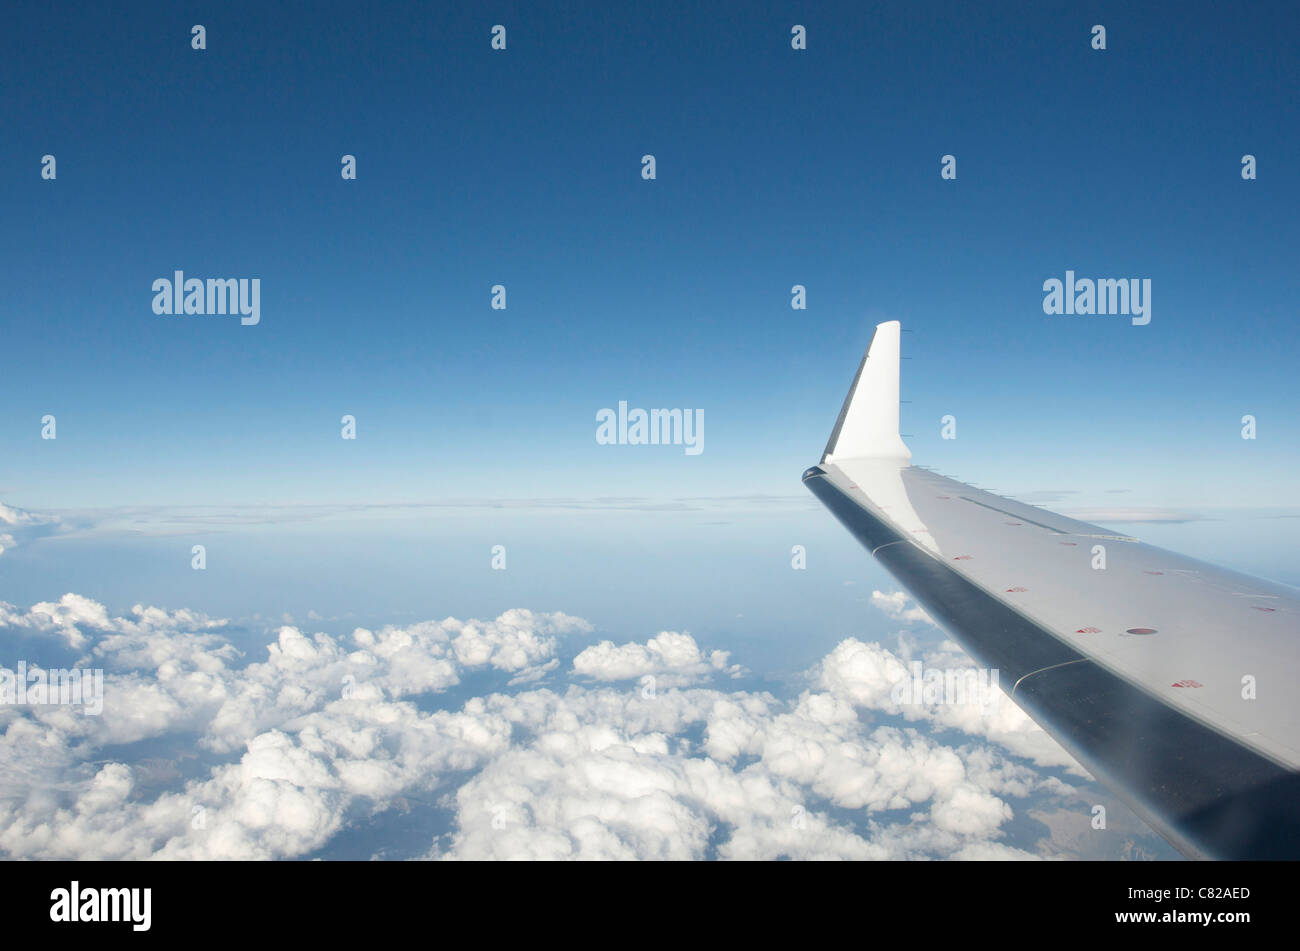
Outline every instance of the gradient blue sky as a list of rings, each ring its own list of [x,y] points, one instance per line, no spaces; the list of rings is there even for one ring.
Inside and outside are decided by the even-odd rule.
[[[897,318],[904,324],[903,423],[917,462],[993,489],[1058,505],[1289,506],[1300,456],[1295,407],[1296,302],[1299,297],[1295,5],[972,4],[658,4],[647,6],[501,4],[490,12],[431,6],[231,3],[220,8],[169,4],[13,6],[0,45],[0,200],[6,283],[0,501],[55,513],[87,533],[5,555],[11,600],[75,590],[120,604],[146,597],[227,612],[497,610],[523,596],[577,614],[604,592],[629,627],[691,626],[694,609],[729,618],[766,599],[773,636],[817,599],[756,578],[747,558],[788,580],[789,544],[824,538],[817,560],[847,559],[827,586],[864,569],[860,554],[798,485],[799,472],[817,458],[874,323]],[[198,277],[260,277],[262,323],[154,316],[151,283],[179,269]],[[1072,269],[1082,276],[1151,278],[1153,321],[1043,315],[1041,282]],[[595,412],[618,403],[703,409],[705,452],[596,445]],[[230,507],[463,502],[521,500],[515,508],[368,509],[302,524],[291,511]],[[210,529],[238,538],[243,576],[221,578],[223,556],[200,578],[188,568],[188,546]],[[507,591],[456,580],[459,565],[485,575],[488,545],[518,539]],[[721,583],[672,587],[672,559],[691,577],[736,572],[747,588],[722,610]],[[555,498],[635,500],[579,511],[526,504]],[[489,28],[508,26],[508,51],[489,50]],[[790,50],[793,22],[808,26],[809,50]],[[1241,181],[1241,154],[1257,155],[1259,180]],[[340,180],[342,154],[357,155],[359,180]],[[1091,24],[1107,25],[1108,50],[1089,48]],[[488,308],[493,283],[508,287],[507,311]],[[58,181],[39,178],[42,154],[58,157]],[[190,49],[189,27],[207,25],[208,50]],[[339,439],[342,414],[357,416],[359,439]],[[956,415],[959,439],[939,439],[939,418]],[[1238,437],[1244,413],[1259,418],[1257,441]],[[640,179],[641,154],[657,156],[658,180]],[[939,179],[942,154],[957,156],[957,181]],[[808,286],[808,310],[790,310],[794,283]],[[58,440],[39,439],[45,413],[58,416]]]

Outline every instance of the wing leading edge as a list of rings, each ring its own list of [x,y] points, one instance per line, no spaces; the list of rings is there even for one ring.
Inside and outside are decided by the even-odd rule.
[[[898,432],[899,323],[879,324],[841,410],[821,462],[804,473],[803,482],[982,666],[999,669],[999,683],[1015,702],[1183,854],[1193,858],[1294,859],[1300,855],[1300,709],[1293,686],[1300,681],[1300,594],[1295,589],[1221,569],[1095,526],[980,490],[913,465]],[[1105,569],[1095,569],[1097,545],[1105,551]]]

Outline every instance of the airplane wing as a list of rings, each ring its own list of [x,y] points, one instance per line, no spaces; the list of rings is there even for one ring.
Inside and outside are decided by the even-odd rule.
[[[802,481],[981,666],[997,669],[1001,688],[1094,775],[1182,853],[1192,858],[1281,859],[1300,855],[1300,591],[1193,560],[1102,528],[982,491],[912,464],[899,432],[899,322],[878,325],[819,464],[805,471]],[[1098,546],[1104,549],[1104,569],[1093,568]]]

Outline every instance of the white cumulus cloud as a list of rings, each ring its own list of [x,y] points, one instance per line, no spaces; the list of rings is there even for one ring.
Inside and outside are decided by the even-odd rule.
[[[0,705],[0,852],[11,858],[168,859],[264,859],[327,855],[342,832],[415,807],[443,811],[445,826],[421,842],[375,840],[372,851],[439,858],[763,859],[1020,858],[1062,854],[1062,848],[1005,841],[1010,822],[1029,800],[1068,835],[1089,822],[1088,804],[1073,787],[1041,771],[1053,758],[1020,723],[948,713],[944,704],[897,705],[889,690],[908,657],[848,638],[809,673],[805,689],[785,699],[729,682],[742,670],[722,651],[703,651],[690,635],[668,632],[620,647],[606,641],[576,653],[569,678],[558,670],[566,637],[591,632],[588,622],[566,615],[513,610],[487,621],[449,619],[336,634],[279,626],[261,658],[244,658],[225,634],[226,623],[195,612],[136,607],[120,618],[92,600],[71,594],[26,610],[0,605],[0,626],[83,652],[83,662],[105,668],[103,714],[85,717],[76,707]],[[463,677],[473,670],[498,681],[482,695],[464,696]],[[648,692],[632,681],[650,672],[660,688]]]
[[[590,679],[607,682],[640,678],[649,675],[654,676],[659,684],[671,686],[694,682],[722,672],[733,678],[742,676],[743,670],[739,665],[728,665],[729,652],[716,650],[704,653],[689,633],[662,632],[644,644],[633,643],[617,646],[607,640],[583,650],[573,661],[573,671]]]

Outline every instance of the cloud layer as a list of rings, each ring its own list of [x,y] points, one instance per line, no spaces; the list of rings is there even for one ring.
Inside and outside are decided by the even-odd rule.
[[[70,706],[0,706],[0,851],[12,858],[134,858],[265,859],[327,854],[338,835],[414,807],[447,817],[414,852],[429,858],[1025,858],[1055,852],[1048,840],[1031,850],[1002,842],[1022,799],[1087,825],[1088,807],[1073,784],[1039,767],[1072,767],[1070,759],[1010,703],[987,706],[897,702],[892,688],[915,658],[907,643],[896,652],[848,637],[824,658],[795,697],[733,686],[745,672],[722,651],[702,649],[689,634],[670,632],[620,647],[607,640],[567,654],[563,642],[590,634],[590,624],[565,614],[511,610],[490,621],[441,620],[337,636],[280,626],[261,660],[247,662],[223,632],[224,621],[193,612],[140,607],[119,618],[94,601],[72,594],[23,610],[0,602],[0,626],[80,655],[79,666],[105,668],[104,714],[93,718]],[[921,655],[926,664],[970,665],[950,644]],[[470,676],[492,685],[479,695],[463,696]],[[382,856],[398,846],[377,837],[370,850]]]
[[[28,536],[36,535],[55,530],[61,521],[55,516],[34,513],[0,503],[0,554],[15,547]]]

